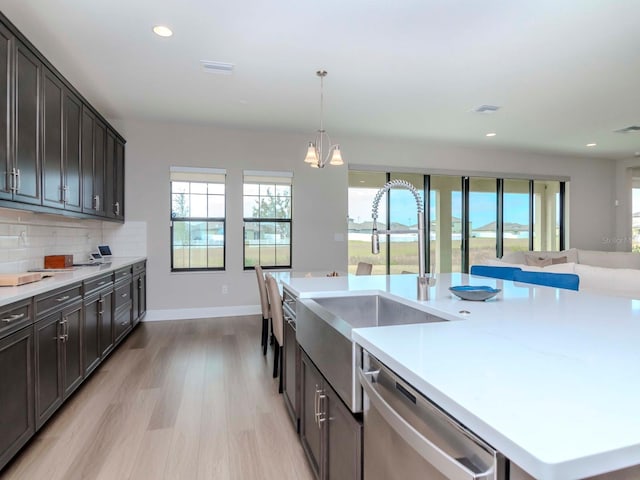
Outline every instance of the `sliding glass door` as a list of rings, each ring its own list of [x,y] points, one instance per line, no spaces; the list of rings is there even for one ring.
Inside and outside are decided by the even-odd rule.
[[[533,250],[560,250],[564,248],[564,229],[565,181],[556,180],[504,179],[500,178],[384,172],[350,171],[349,176],[349,271],[354,272],[358,262],[362,261],[373,264],[373,274],[414,273],[418,272],[418,249],[416,233],[380,235],[380,255],[371,255],[371,208],[375,194],[388,180],[401,179],[410,182],[428,201],[424,203],[427,257],[427,270],[435,273],[466,272],[472,264],[480,264],[509,252]],[[378,229],[417,230],[416,202],[412,194],[406,189],[394,188],[379,203]]]
[[[430,208],[429,242],[430,246],[429,259],[429,267],[432,272],[446,273],[451,272],[460,272],[462,264],[461,258],[462,226],[462,187],[461,177],[453,176],[431,175],[430,180],[429,204]]]

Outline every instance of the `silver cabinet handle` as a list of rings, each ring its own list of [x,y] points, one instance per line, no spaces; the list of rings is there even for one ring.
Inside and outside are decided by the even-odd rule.
[[[16,193],[17,189],[16,184],[17,186],[16,169],[14,168],[13,167],[10,173],[9,188],[10,192]]]
[[[128,294],[127,293],[123,293],[122,295],[121,293],[121,298],[126,298]]]
[[[323,389],[319,388],[319,385],[316,384],[315,397],[315,414],[314,416],[316,425],[320,428],[321,426],[321,422],[324,421],[323,414],[321,410],[321,402],[326,396]]]
[[[16,193],[18,193],[20,189],[21,185],[21,182],[20,169],[16,169],[16,180],[17,178],[16,185],[16,190],[15,188]]]
[[[69,299],[70,297],[69,295],[65,295],[56,299],[57,302],[61,302]]]
[[[13,314],[8,317],[2,318],[2,322],[7,323],[11,323],[11,322],[22,318],[25,317],[25,313],[21,313],[19,314]]]
[[[115,202],[114,206],[115,208],[115,213],[116,215],[120,215],[120,204],[119,202]]]
[[[476,474],[441,449],[430,440],[419,432],[389,405],[383,397],[373,387],[362,369],[359,369],[358,374],[360,383],[371,404],[375,407],[384,419],[416,452],[448,478],[452,480],[488,480],[493,479],[496,466],[496,456],[494,453],[494,463],[484,472]]]
[[[94,195],[94,208],[95,210],[99,210],[100,208],[100,199],[99,195]]]
[[[324,401],[327,397],[327,395],[321,392],[318,396],[318,405],[319,409],[318,416],[318,425],[320,429],[322,423],[326,421],[326,413],[327,413],[324,408]]]

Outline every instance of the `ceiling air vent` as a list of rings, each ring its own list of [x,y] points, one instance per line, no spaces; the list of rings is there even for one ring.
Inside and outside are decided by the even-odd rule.
[[[234,64],[226,63],[223,62],[207,61],[202,60],[200,63],[203,70],[208,73],[226,75],[231,75],[233,72]]]
[[[616,133],[621,133],[625,134],[630,133],[640,133],[640,126],[634,125],[613,131]]]
[[[472,109],[472,112],[485,114],[489,114],[494,113],[500,109],[502,107],[498,106],[484,104],[479,106]]]

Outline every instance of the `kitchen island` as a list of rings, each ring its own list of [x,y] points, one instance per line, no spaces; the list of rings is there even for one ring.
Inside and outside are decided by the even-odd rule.
[[[583,478],[640,464],[640,368],[640,301],[529,285],[459,274],[441,274],[429,292],[429,301],[416,301],[415,275],[321,278],[290,278],[285,287],[301,299],[348,295],[381,294],[450,322],[353,329],[352,339],[454,418],[490,444],[534,478],[547,479]],[[486,285],[503,289],[496,298],[485,302],[460,301],[449,292],[449,286],[465,284]]]

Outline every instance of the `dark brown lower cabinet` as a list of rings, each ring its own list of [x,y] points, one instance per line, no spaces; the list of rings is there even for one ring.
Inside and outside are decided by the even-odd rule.
[[[35,372],[36,384],[35,392],[36,398],[36,425],[37,429],[55,412],[65,398],[77,388],[82,381],[84,374],[82,366],[82,302],[77,301],[59,311],[35,320],[36,368]]]
[[[35,432],[34,409],[34,334],[33,325],[31,325],[0,339],[0,470],[4,466]]]
[[[107,294],[105,294],[99,307],[101,310],[98,316],[99,322],[99,335],[100,357],[105,358],[112,350],[114,346],[113,335],[113,291],[111,291]]]
[[[324,480],[360,480],[362,476],[362,420],[353,415],[315,366],[304,351],[301,351],[301,384],[300,440],[316,478]]]
[[[113,287],[111,283],[107,288],[85,297],[83,305],[84,315],[83,348],[83,363],[86,376],[92,372],[99,364],[101,360],[104,347],[108,349],[112,343],[111,340],[112,307]],[[108,336],[105,346],[101,341],[101,332],[104,328]]]
[[[114,289],[114,317],[113,328],[114,344],[116,344],[126,336],[132,328],[132,278],[130,272],[129,275],[124,275],[122,280],[116,283]],[[120,272],[124,272],[121,268]]]
[[[62,388],[62,373],[60,368],[62,351],[59,344],[63,340],[58,314],[53,314],[35,323],[36,367],[36,428],[38,428],[52,415],[62,402],[63,395]]]
[[[283,394],[286,406],[297,432],[299,432],[300,426],[300,404],[300,376],[299,372],[300,366],[300,348],[297,342],[296,337],[295,323],[291,320],[285,319],[284,326],[283,365]]]

